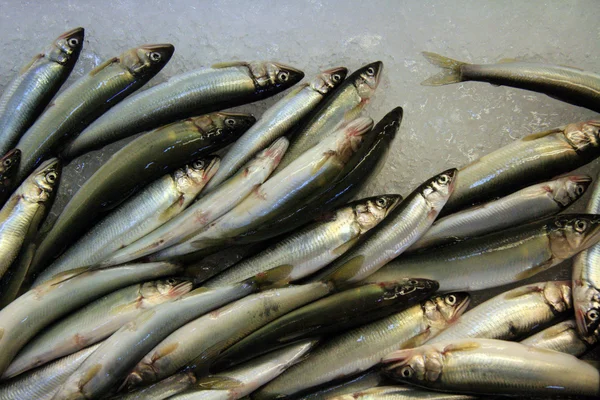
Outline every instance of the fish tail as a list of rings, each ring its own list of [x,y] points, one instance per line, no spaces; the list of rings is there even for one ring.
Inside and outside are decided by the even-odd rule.
[[[461,74],[461,67],[467,63],[459,61],[431,52],[423,52],[424,57],[433,65],[443,68],[441,72],[421,82],[421,85],[430,86],[438,86],[461,82],[463,80]]]

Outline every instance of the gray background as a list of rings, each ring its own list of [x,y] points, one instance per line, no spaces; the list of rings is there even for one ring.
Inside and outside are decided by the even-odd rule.
[[[490,63],[506,57],[568,65],[600,72],[600,1],[375,1],[202,1],[63,1],[0,1],[0,29],[1,33],[0,90],[31,57],[63,31],[78,26],[86,28],[85,47],[69,83],[104,60],[143,43],[171,42],[176,48],[173,59],[149,85],[154,85],[178,73],[224,61],[270,59],[290,64],[304,70],[309,77],[322,69],[341,65],[353,70],[367,62],[382,60],[385,65],[381,86],[364,112],[377,120],[398,104],[405,108],[405,118],[385,168],[380,175],[366,186],[361,195],[395,192],[406,195],[423,180],[449,167],[458,167],[527,134],[572,122],[599,117],[596,113],[531,92],[481,83],[464,83],[440,87],[419,86],[419,82],[439,71],[424,60],[420,51],[432,51],[464,61]],[[104,160],[125,142],[120,142],[76,159],[66,170],[52,217],[74,191]],[[570,277],[570,264],[531,278],[529,282]],[[281,96],[238,108],[259,115]],[[599,164],[594,162],[581,170],[596,176]],[[571,209],[582,210],[588,196]],[[498,291],[489,291],[484,298]]]

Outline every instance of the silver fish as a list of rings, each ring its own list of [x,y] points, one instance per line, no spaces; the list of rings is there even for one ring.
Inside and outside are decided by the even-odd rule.
[[[413,399],[420,400],[465,400],[476,399],[476,397],[467,395],[461,395],[429,391],[412,387],[402,386],[379,386],[356,392],[341,395],[327,398],[330,400],[409,400]]]
[[[539,332],[521,341],[520,343],[526,345],[538,348],[553,350],[569,354],[578,357],[585,353],[591,347],[588,342],[581,338],[578,332],[576,322],[573,318],[554,325]]]

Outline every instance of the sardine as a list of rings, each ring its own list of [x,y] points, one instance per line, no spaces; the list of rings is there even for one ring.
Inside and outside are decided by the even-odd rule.
[[[442,291],[457,290],[481,290],[516,282],[533,276],[554,266],[596,243],[600,238],[600,216],[584,214],[564,214],[491,234],[432,250],[425,249],[420,252],[403,256],[393,261],[377,272],[367,278],[366,282],[390,281],[404,277],[419,277],[438,281]]]
[[[5,154],[15,145],[21,135],[30,127],[45,108],[69,76],[78,58],[84,42],[84,28],[76,28],[61,35],[42,53],[36,55],[5,88],[0,99],[0,154]]]
[[[142,86],[160,71],[170,59],[175,48],[168,43],[158,45],[147,45],[128,50],[119,56],[107,60],[74,83],[57,97],[40,117],[23,135],[15,147],[21,149],[22,157],[16,179],[20,182],[42,161],[56,151],[61,142],[77,134],[96,118],[130,94]]]
[[[404,386],[379,386],[360,391],[328,398],[328,400],[414,400],[466,400],[477,399],[473,396],[429,391],[412,387]]]
[[[12,149],[1,158],[0,159],[0,207],[3,205],[12,192],[14,186],[13,182],[21,159],[21,153],[19,149]]]
[[[62,154],[65,158],[70,159],[136,133],[196,115],[208,113],[259,100],[272,96],[292,86],[304,77],[304,73],[294,68],[275,62],[238,62],[218,64],[212,67],[193,71],[172,77],[167,81],[135,95],[108,112],[92,124],[68,146]]]
[[[523,340],[519,343],[538,348],[553,350],[569,354],[578,357],[585,353],[591,347],[588,342],[581,338],[578,332],[575,319],[569,319],[545,329]]]
[[[383,361],[387,373],[394,379],[432,389],[453,392],[486,395],[516,395],[523,396],[534,395],[538,396],[549,395],[579,395],[598,396],[600,392],[600,373],[595,367],[570,355],[545,349],[540,349],[513,342],[490,339],[478,339],[471,338],[440,342],[411,349],[397,351],[386,356]]]
[[[404,311],[346,332],[331,339],[315,349],[308,358],[294,366],[254,394],[253,398],[257,400],[280,398],[285,397],[321,384],[351,376],[366,370],[379,363],[383,357],[398,349],[415,347],[437,334],[458,318],[465,310],[469,303],[469,295],[465,293],[455,293],[442,296],[435,296]]]

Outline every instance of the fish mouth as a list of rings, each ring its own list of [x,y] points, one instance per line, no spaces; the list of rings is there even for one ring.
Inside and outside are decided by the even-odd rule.
[[[458,298],[463,297],[464,297],[460,304],[456,308],[455,313],[450,322],[454,322],[466,311],[470,304],[471,300],[470,296],[465,292],[466,293],[455,293],[455,294]]]
[[[593,226],[588,233],[584,239],[582,244],[581,249],[582,250],[586,249],[599,242],[600,240],[600,215],[593,215],[590,222]]]

